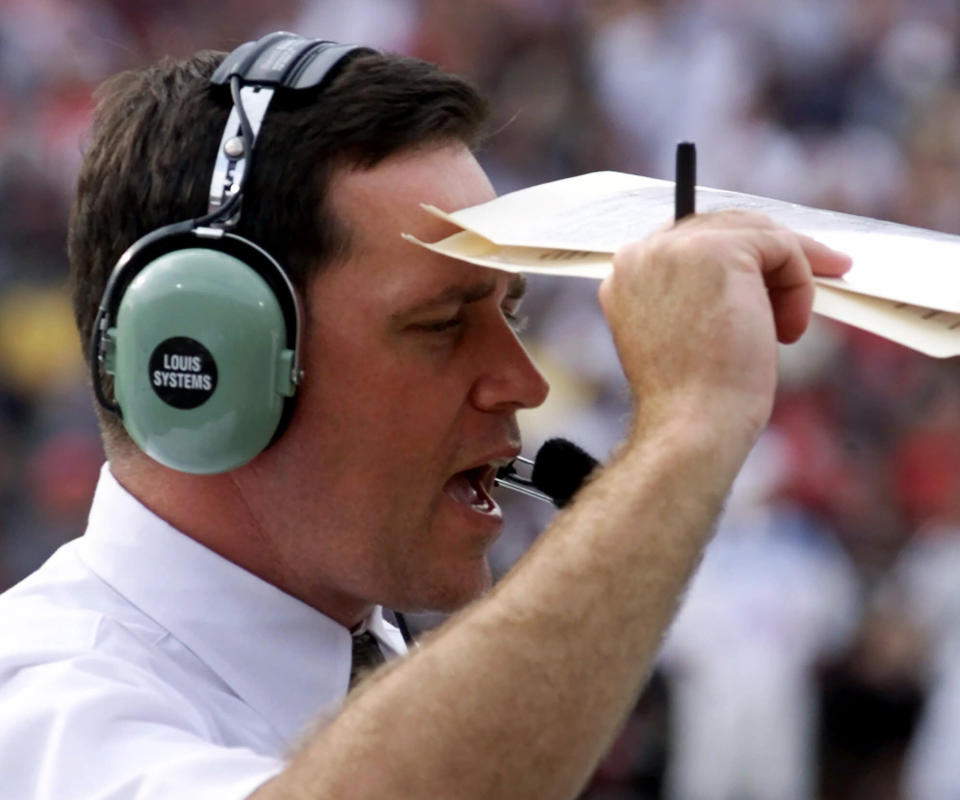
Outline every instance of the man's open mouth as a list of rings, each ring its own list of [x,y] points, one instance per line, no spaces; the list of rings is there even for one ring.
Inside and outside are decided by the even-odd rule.
[[[498,506],[491,496],[490,491],[495,474],[496,468],[488,463],[455,474],[446,482],[443,488],[444,493],[454,501],[485,513],[490,513],[498,510]]]

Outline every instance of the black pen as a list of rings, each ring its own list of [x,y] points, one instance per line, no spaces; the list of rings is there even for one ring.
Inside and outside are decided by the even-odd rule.
[[[696,161],[696,151],[695,144],[691,142],[681,142],[677,144],[676,155],[675,196],[675,222],[695,213]]]

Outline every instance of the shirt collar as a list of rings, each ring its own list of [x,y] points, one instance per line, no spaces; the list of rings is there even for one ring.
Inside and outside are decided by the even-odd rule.
[[[348,629],[287,593],[247,571],[169,525],[127,492],[104,464],[91,510],[87,530],[79,545],[82,559],[96,574],[188,648],[276,729],[277,733],[291,745],[317,715],[335,713],[347,692],[351,660],[351,637]],[[407,651],[399,631],[385,620],[378,606],[367,622],[368,629],[379,639],[388,658]]]

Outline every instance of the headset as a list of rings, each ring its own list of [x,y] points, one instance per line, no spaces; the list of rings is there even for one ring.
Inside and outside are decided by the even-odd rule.
[[[229,84],[233,103],[216,155],[206,216],[167,225],[140,238],[124,252],[108,278],[88,346],[93,387],[99,405],[119,416],[135,445],[161,464],[186,473],[209,474],[230,471],[248,462],[281,436],[292,414],[297,387],[305,378],[300,362],[302,311],[300,300],[286,272],[265,249],[233,232],[240,219],[243,192],[260,127],[275,91],[323,87],[351,54],[376,52],[368,48],[276,32],[240,46],[226,57],[210,79],[215,86]],[[113,377],[113,400],[105,392],[104,375]]]

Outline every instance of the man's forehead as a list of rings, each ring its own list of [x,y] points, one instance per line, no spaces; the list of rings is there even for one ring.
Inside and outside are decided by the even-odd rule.
[[[452,232],[454,227],[423,211],[423,204],[434,205],[448,211],[454,211],[491,200],[496,196],[487,176],[472,154],[465,146],[455,143],[415,149],[394,154],[372,167],[347,169],[338,172],[331,183],[330,198],[334,212],[352,227],[378,238],[391,226],[400,225],[403,230],[431,242],[439,231],[443,236]]]
[[[403,239],[406,232],[426,241],[437,241],[457,231],[454,225],[423,210],[423,202],[451,210],[484,202],[496,196],[486,175],[469,150],[456,143],[396,153],[372,168],[342,171],[333,181],[331,192],[332,210],[350,232],[350,246],[345,255],[346,272],[338,276],[355,295],[375,296],[397,309],[476,300],[502,289],[509,298],[523,295],[526,283],[525,277],[458,261],[422,249]]]

